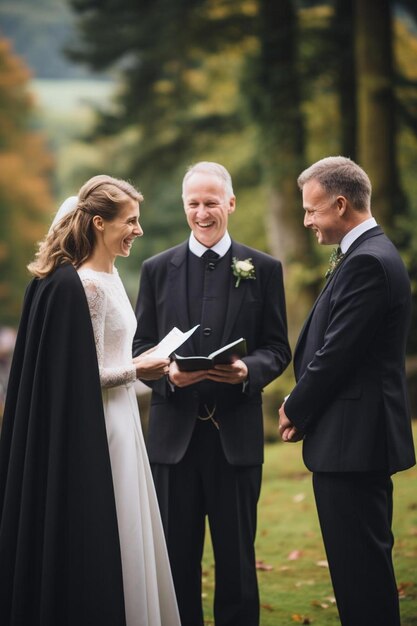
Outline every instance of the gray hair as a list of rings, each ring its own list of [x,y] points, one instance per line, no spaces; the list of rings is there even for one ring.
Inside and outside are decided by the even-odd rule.
[[[230,197],[234,196],[231,175],[225,167],[215,162],[202,161],[188,167],[182,183],[182,196],[184,199],[184,194],[185,186],[188,180],[193,174],[200,173],[215,176],[222,181],[226,194]]]
[[[367,174],[361,167],[349,158],[341,156],[333,156],[319,160],[301,173],[297,180],[298,186],[302,190],[305,184],[313,179],[319,182],[328,194],[336,196],[341,195],[347,198],[357,211],[365,211],[369,209],[372,189],[371,183]]]

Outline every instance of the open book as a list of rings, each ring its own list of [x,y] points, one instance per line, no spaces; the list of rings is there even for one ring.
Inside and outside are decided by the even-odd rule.
[[[217,364],[230,364],[235,360],[243,357],[247,354],[246,341],[243,337],[211,353],[207,357],[201,356],[192,356],[184,357],[174,353],[174,359],[177,363],[179,369],[183,371],[195,371],[199,370],[210,369]]]

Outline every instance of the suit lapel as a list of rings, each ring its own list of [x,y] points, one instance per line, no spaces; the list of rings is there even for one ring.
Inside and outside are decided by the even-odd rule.
[[[307,335],[311,320],[317,305],[323,295],[339,271],[348,256],[364,241],[372,237],[383,234],[383,230],[380,226],[376,226],[364,233],[353,242],[338,265],[336,269],[333,273],[327,280],[316,300],[302,328],[294,352],[294,363],[295,367],[301,355],[302,345]]]
[[[235,287],[236,279],[232,272],[232,268],[230,268],[229,289],[227,311],[223,332],[221,345],[227,343],[232,333],[233,329],[246,295],[248,285],[246,283],[251,282],[242,280],[238,288]],[[243,260],[245,256],[245,248],[232,240],[231,253],[231,258],[235,257],[238,259]]]
[[[176,323],[181,331],[187,331],[190,327],[190,323],[187,298],[187,264],[186,262],[188,250],[188,240],[177,248],[170,261],[168,272],[168,290],[169,304],[174,310],[177,321]]]

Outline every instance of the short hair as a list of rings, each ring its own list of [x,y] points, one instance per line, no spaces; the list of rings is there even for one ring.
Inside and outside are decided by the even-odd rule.
[[[54,226],[49,231],[45,238],[40,243],[34,260],[28,266],[30,273],[39,278],[43,278],[53,272],[59,264],[72,263],[76,269],[90,257],[95,245],[95,239],[93,229],[93,218],[97,215],[107,221],[113,221],[127,201],[132,200],[138,203],[143,200],[143,195],[128,182],[105,175],[97,175],[88,180],[79,190],[77,203],[72,211],[67,214]]]
[[[369,210],[372,190],[370,179],[364,170],[352,160],[346,157],[340,156],[332,156],[321,159],[302,172],[297,179],[298,186],[302,190],[305,184],[309,181],[314,179],[319,182],[329,195],[334,195],[335,197],[339,195],[345,196],[350,202],[355,210],[360,211]]]
[[[227,169],[222,165],[215,162],[202,161],[188,167],[182,183],[182,197],[184,197],[185,186],[188,180],[193,174],[200,173],[215,176],[222,181],[226,193],[230,197],[234,196],[231,176]]]

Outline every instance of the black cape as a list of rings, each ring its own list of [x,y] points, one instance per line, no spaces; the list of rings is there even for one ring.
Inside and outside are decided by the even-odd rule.
[[[10,375],[0,445],[0,623],[5,626],[125,626],[121,561],[115,504],[94,337],[85,292],[77,273],[71,265],[63,265],[47,278],[32,280],[27,289]]]

